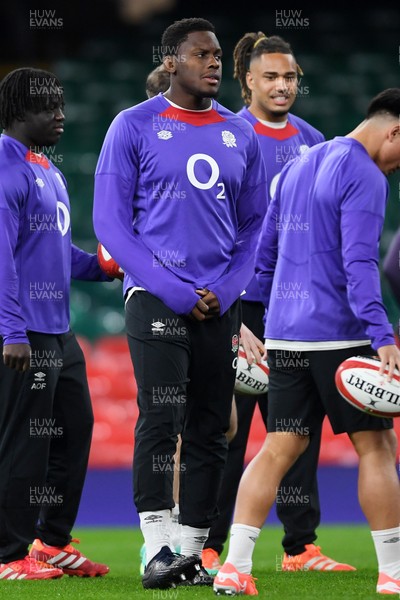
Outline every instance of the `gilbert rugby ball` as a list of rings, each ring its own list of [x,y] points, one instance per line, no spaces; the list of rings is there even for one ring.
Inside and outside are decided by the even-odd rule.
[[[269,376],[269,368],[267,362],[264,360],[260,363],[253,362],[250,366],[247,361],[245,352],[241,349],[239,349],[238,356],[236,377],[234,391],[242,394],[257,395],[263,394],[268,392]]]
[[[99,264],[101,268],[109,277],[123,279],[124,275],[123,271],[101,243],[98,243],[97,254]]]
[[[379,375],[380,361],[379,357],[369,356],[354,356],[347,359],[340,364],[335,375],[335,381],[337,389],[344,399],[356,408],[373,416],[384,417],[393,417],[400,416],[400,373],[396,368],[392,380],[389,384],[386,378]]]

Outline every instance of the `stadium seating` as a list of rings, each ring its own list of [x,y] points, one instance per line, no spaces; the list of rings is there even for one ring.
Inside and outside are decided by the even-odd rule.
[[[86,358],[88,378],[95,418],[94,433],[89,466],[97,468],[130,468],[132,464],[132,456],[134,448],[134,428],[138,416],[137,397],[137,388],[126,338],[122,335],[100,337],[93,345],[89,340],[81,336],[78,338]],[[319,464],[328,465],[353,466],[357,464],[356,454],[346,434],[335,436],[328,421],[324,420],[323,437]],[[251,427],[245,459],[246,463],[252,459],[261,446],[265,438],[265,428],[257,406]],[[400,437],[400,417],[395,422],[396,430]]]

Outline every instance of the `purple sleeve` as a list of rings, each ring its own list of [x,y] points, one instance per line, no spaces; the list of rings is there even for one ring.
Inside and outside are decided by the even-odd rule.
[[[254,275],[255,249],[263,218],[267,209],[268,199],[268,191],[267,176],[264,162],[256,135],[254,133],[248,158],[246,176],[242,182],[240,194],[236,202],[237,208],[238,232],[235,248],[232,254],[231,261],[228,269],[220,279],[209,286],[210,290],[216,295],[219,301],[221,316],[237,300]]]
[[[76,280],[97,281],[112,281],[113,279],[108,277],[101,269],[98,263],[97,254],[88,253],[73,244],[71,246],[71,278]]]
[[[383,226],[385,201],[388,190],[386,183],[386,196],[384,187],[365,172],[357,187],[352,185],[342,203],[341,212],[342,256],[347,280],[347,292],[351,308],[356,316],[361,320],[367,334],[371,339],[373,348],[377,350],[382,346],[394,343],[394,333],[382,301],[379,267],[379,242]]]
[[[96,170],[93,217],[96,236],[123,270],[133,276],[136,283],[160,299],[177,314],[189,314],[199,299],[193,286],[180,280],[176,275],[160,264],[155,273],[153,264],[154,255],[133,232],[133,208],[134,194],[138,177],[138,160],[134,149],[136,138],[129,130],[122,113],[112,123],[104,141]]]
[[[4,186],[0,185],[0,334],[3,338],[3,344],[30,343],[26,334],[26,324],[19,301],[19,281],[14,259],[15,249],[18,241],[19,221],[19,202],[17,195],[13,196],[5,191]],[[10,190],[15,190],[14,186],[10,186]]]
[[[261,294],[261,300],[267,309],[269,304],[276,263],[278,255],[278,236],[277,223],[279,211],[279,194],[282,177],[279,180],[277,188],[273,198],[269,205],[268,210],[263,223],[257,246],[256,257],[255,271]]]
[[[396,233],[389,247],[383,263],[383,271],[387,279],[394,297],[398,305],[400,305],[400,228]]]

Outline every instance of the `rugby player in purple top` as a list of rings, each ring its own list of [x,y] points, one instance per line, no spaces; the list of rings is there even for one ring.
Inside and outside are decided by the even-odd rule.
[[[237,113],[251,123],[258,137],[270,181],[270,195],[272,196],[282,169],[287,162],[306,151],[310,147],[325,140],[323,135],[308,123],[290,112],[298,92],[298,76],[301,72],[290,45],[279,36],[266,37],[262,32],[245,33],[237,43],[234,52],[234,75],[239,81],[245,106]],[[280,496],[276,504],[278,516],[284,526],[282,571],[308,570],[339,571],[355,570],[350,565],[339,563],[321,553],[320,547],[315,545],[316,530],[320,522],[320,510],[317,477],[317,472],[322,425],[314,434],[309,447],[282,482]],[[238,429],[235,437],[230,444],[219,501],[220,517],[212,526],[203,553],[203,563],[209,572],[215,574],[220,567],[219,557],[227,538],[232,519],[237,491],[242,473],[247,443],[253,416],[257,403],[266,426],[268,411],[268,395],[253,396],[236,394]],[[264,307],[255,275],[242,298],[243,322],[262,340],[264,332]],[[284,222],[283,227],[295,227],[300,238],[308,231],[299,220],[295,210],[291,222]],[[300,489],[304,501],[286,502],[295,489]]]
[[[66,182],[61,172],[39,150],[55,145],[62,135],[64,126],[64,102],[61,84],[53,74],[39,69],[21,68],[9,73],[0,84],[0,121],[4,131],[0,139],[0,343],[3,358],[0,367],[0,579],[49,579],[64,575],[94,576],[107,574],[108,567],[90,561],[71,545],[71,531],[76,518],[87,467],[92,434],[93,416],[86,376],[84,355],[69,325],[69,301],[70,279],[108,281],[100,268],[95,254],[89,254],[71,244],[70,207]],[[29,556],[28,547],[33,542]]]
[[[179,20],[166,29],[162,38],[163,63],[171,78],[170,88],[165,92],[119,114],[112,123],[105,139],[96,170],[94,210],[94,226],[97,237],[125,272],[126,327],[138,389],[139,415],[135,432],[134,479],[134,498],[146,546],[147,564],[143,579],[144,588],[173,587],[184,577],[202,585],[213,583],[201,566],[201,552],[211,524],[218,516],[217,499],[227,453],[226,431],[229,425],[241,320],[239,297],[253,276],[255,247],[268,198],[265,168],[256,134],[249,123],[220,105],[216,100],[221,80],[222,52],[212,24],[205,19]],[[182,438],[180,477],[181,557],[174,556],[169,549],[169,523],[174,502],[172,493],[173,457],[179,432]]]
[[[400,591],[400,485],[396,467],[397,442],[392,420],[367,415],[344,401],[336,390],[334,376],[339,363],[353,355],[380,355],[382,377],[387,364],[389,380],[395,367],[400,368],[400,355],[381,297],[379,267],[379,241],[383,225],[388,192],[386,175],[400,168],[400,88],[392,88],[383,91],[371,101],[364,121],[349,134],[315,146],[283,170],[265,220],[257,249],[256,272],[267,313],[265,334],[270,370],[268,433],[265,444],[246,470],[240,483],[227,559],[213,584],[216,592],[225,593],[250,578],[254,545],[284,475],[306,448],[313,433],[327,414],[335,434],[347,433],[359,457],[359,498],[361,507],[370,526],[379,568],[377,592],[398,595]],[[301,214],[302,223],[309,223],[308,233],[300,238],[297,232],[279,227],[287,214]],[[295,418],[300,419],[303,433],[295,434],[285,428]]]

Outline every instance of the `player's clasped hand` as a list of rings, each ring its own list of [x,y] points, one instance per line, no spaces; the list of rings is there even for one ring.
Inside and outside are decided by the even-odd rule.
[[[31,352],[29,344],[9,344],[4,346],[3,351],[3,360],[5,365],[12,369],[23,372],[28,370],[30,366],[30,360]]]
[[[213,316],[220,316],[220,307],[218,298],[217,298],[213,292],[209,291],[208,292],[202,299],[208,306],[209,308],[208,318],[211,318]]]
[[[191,317],[198,321],[202,321],[206,319],[206,316],[209,310],[209,307],[200,299],[192,310],[190,314]]]
[[[201,321],[213,318],[220,315],[220,307],[218,299],[214,293],[205,288],[197,289],[196,292],[201,298],[196,304],[190,314],[191,317],[198,321]]]
[[[202,301],[208,306],[207,314],[205,318],[209,319],[216,316],[220,316],[220,308],[219,301],[215,294],[206,288],[196,290],[196,293],[201,296]]]

